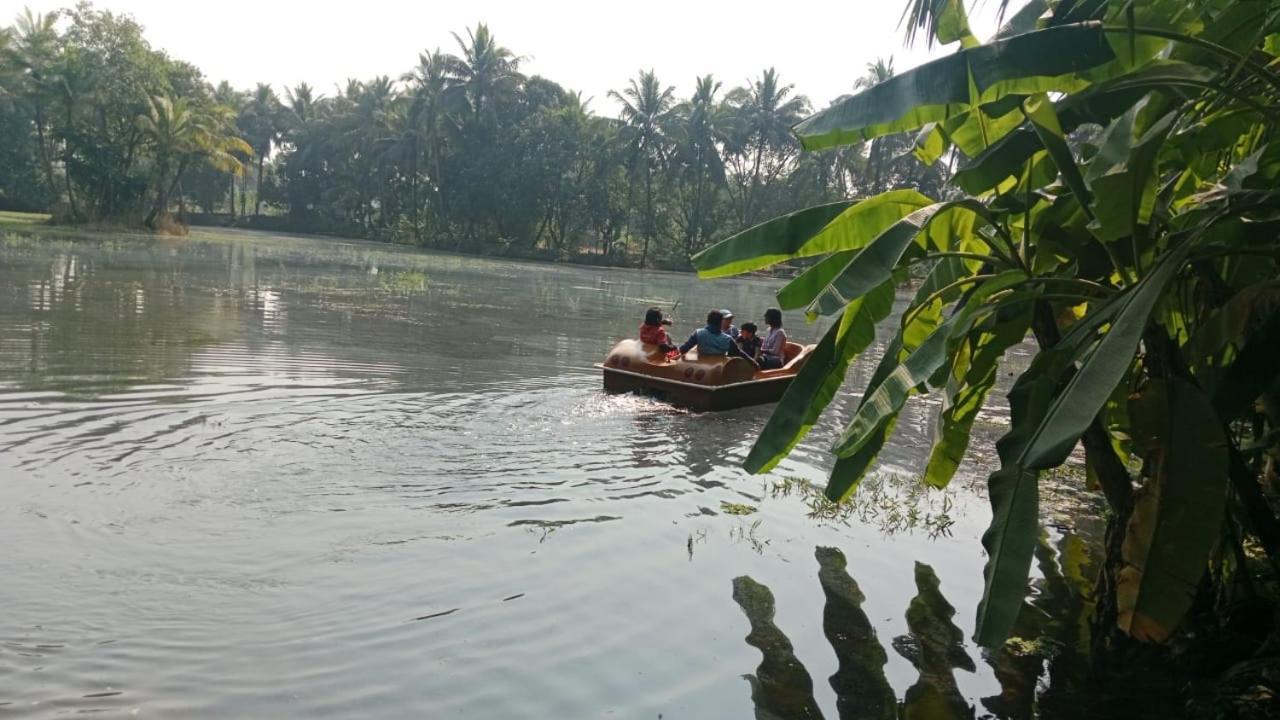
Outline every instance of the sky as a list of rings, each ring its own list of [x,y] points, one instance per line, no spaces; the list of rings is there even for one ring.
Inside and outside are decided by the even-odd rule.
[[[675,86],[678,97],[690,94],[696,76],[712,72],[727,88],[742,84],[771,65],[819,108],[847,91],[869,61],[891,56],[899,73],[930,58],[922,43],[914,49],[904,48],[899,22],[906,0],[819,0],[793,5],[789,1],[653,0],[633,3],[508,0],[439,0],[338,2],[278,0],[219,0],[198,5],[182,0],[97,0],[95,7],[133,15],[144,27],[151,45],[198,66],[213,84],[224,79],[243,89],[267,81],[280,90],[304,80],[326,95],[349,78],[366,79],[382,74],[395,78],[416,64],[418,53],[426,49],[458,50],[451,31],[463,36],[478,22],[486,22],[500,43],[523,57],[522,72],[545,76],[592,99],[590,109],[611,116],[617,109],[606,92],[623,88],[639,69],[654,69],[662,83]],[[75,0],[0,0],[0,24],[7,24],[24,6],[42,12],[72,5]],[[996,0],[979,0],[971,22],[978,37],[985,39],[994,31]]]

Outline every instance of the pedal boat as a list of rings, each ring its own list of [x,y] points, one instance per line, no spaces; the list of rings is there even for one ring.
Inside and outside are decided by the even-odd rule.
[[[620,341],[597,367],[602,369],[604,390],[611,393],[639,392],[699,411],[719,411],[778,401],[795,376],[814,350],[814,345],[787,344],[785,354],[787,362],[781,369],[758,370],[746,359],[722,356],[699,358],[695,349],[681,359],[668,360],[656,345],[642,343],[634,338]]]

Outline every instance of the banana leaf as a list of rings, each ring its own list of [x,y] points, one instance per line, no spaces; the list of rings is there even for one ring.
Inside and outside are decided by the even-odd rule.
[[[850,301],[890,278],[912,243],[923,236],[926,244],[940,250],[952,248],[973,235],[973,219],[988,217],[985,207],[975,201],[966,199],[932,204],[910,213],[884,230],[848,261],[844,268],[822,287],[807,309],[807,315],[828,315],[837,312]],[[947,219],[946,223],[934,224],[941,219]]]
[[[838,457],[848,457],[858,452],[882,425],[900,412],[907,399],[949,359],[952,338],[969,334],[975,315],[972,311],[954,314],[939,326],[877,385],[872,385],[851,422],[836,442],[833,451]],[[1026,275],[1020,272],[1011,271],[981,283],[965,301],[966,309],[980,306],[993,294],[1026,281]]]
[[[832,502],[839,502],[850,496],[857,488],[892,433],[896,420],[896,413],[884,421],[858,451],[844,457],[837,457],[829,478],[825,493]],[[915,325],[937,328],[942,312],[942,302],[935,308],[926,308],[919,312],[909,327],[901,327],[887,346],[867,384],[867,389],[879,387],[894,371],[901,359],[906,336],[917,333]],[[916,307],[926,299],[963,277],[971,275],[977,270],[977,262],[951,257],[939,261],[918,289],[908,307]],[[951,302],[962,292],[958,289],[941,295],[940,301]],[[865,391],[859,403],[859,411],[866,403],[871,393]],[[965,249],[978,250],[977,246]]]
[[[978,613],[976,639],[983,647],[995,647],[1006,639],[1025,595],[1038,524],[1038,472],[1061,464],[1131,366],[1137,345],[1157,303],[1173,276],[1180,270],[1192,244],[1188,241],[1166,254],[1147,276],[1076,323],[1053,349],[1041,352],[1010,391],[1011,430],[996,444],[1002,467],[987,482],[994,516],[982,539],[989,558],[984,570],[985,586]],[[1062,373],[1079,360],[1081,365],[1064,387],[1058,387]],[[1108,330],[1095,344],[1094,337],[1108,323]]]
[[[1208,396],[1188,380],[1174,379],[1166,382],[1152,381],[1132,404],[1138,405],[1133,410],[1135,441],[1155,467],[1155,472],[1138,494],[1121,551],[1125,565],[1117,575],[1118,624],[1127,634],[1142,641],[1165,642],[1191,607],[1199,582],[1207,569],[1210,553],[1221,535],[1226,502],[1229,458],[1223,427]]]
[[[829,403],[842,383],[851,361],[873,342],[875,335],[875,326],[891,312],[894,294],[893,283],[885,282],[879,287],[850,303],[839,320],[832,325],[801,370],[793,380],[777,405],[744,463],[744,468],[752,474],[766,472],[776,466],[806,434]]]
[[[946,487],[958,469],[968,448],[973,424],[996,380],[999,365],[1007,349],[1024,340],[1030,325],[1031,303],[1009,304],[1008,312],[999,312],[964,338],[953,353],[954,363],[948,381],[943,406],[936,421],[931,452],[923,477],[925,483],[936,488]]]
[[[1009,93],[1054,92],[1080,90],[1085,84],[1075,73],[1110,62],[1115,56],[1099,23],[1081,23],[1044,29],[965,49],[897,75],[865,91],[845,99],[799,123],[793,130],[806,151],[855,143],[890,134],[918,129],[929,122],[936,122]]]
[[[785,215],[763,223],[726,239],[695,255],[691,260],[702,278],[713,278],[745,273],[789,260],[860,248],[879,234],[882,230],[916,209],[934,202],[913,189],[892,190],[861,201],[845,201],[810,208]]]

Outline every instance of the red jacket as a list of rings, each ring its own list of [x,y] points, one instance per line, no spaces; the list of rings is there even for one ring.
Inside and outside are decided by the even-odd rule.
[[[663,325],[645,325],[641,324],[639,336],[642,343],[661,345],[673,345]]]

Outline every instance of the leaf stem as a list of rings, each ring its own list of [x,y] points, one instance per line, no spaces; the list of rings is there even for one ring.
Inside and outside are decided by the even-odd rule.
[[[959,279],[942,287],[908,310],[903,316],[901,327],[906,328],[924,308],[950,291],[966,285],[995,278],[995,274],[979,274]]]

